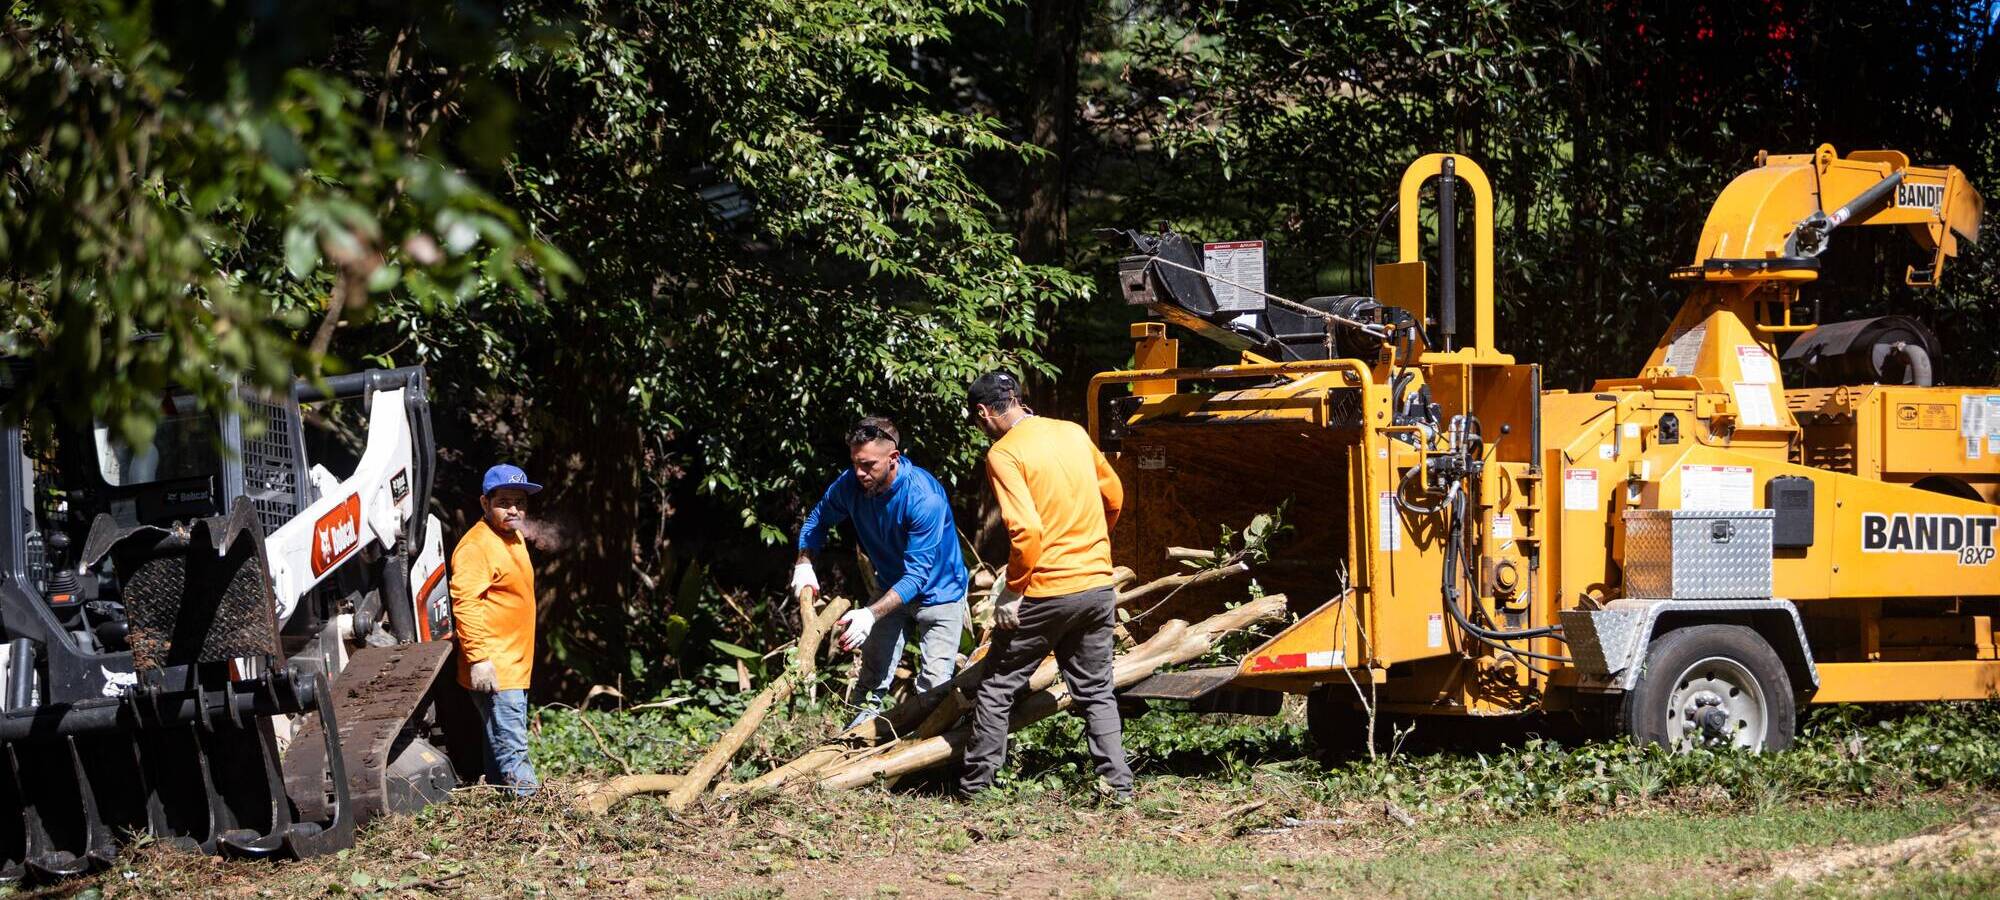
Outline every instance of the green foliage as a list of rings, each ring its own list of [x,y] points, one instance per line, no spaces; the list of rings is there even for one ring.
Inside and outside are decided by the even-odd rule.
[[[1889,708],[1815,707],[1808,712],[1791,751],[1759,755],[1730,750],[1699,750],[1678,754],[1614,739],[1571,746],[1531,734],[1504,748],[1395,755],[1375,762],[1359,760],[1324,770],[1309,758],[1304,723],[1295,717],[1255,719],[1157,711],[1126,720],[1126,749],[1139,776],[1185,774],[1226,783],[1241,783],[1253,774],[1302,779],[1299,788],[1325,804],[1390,801],[1428,821],[1511,819],[1664,802],[1759,810],[1803,796],[1858,799],[1941,790],[1990,789],[2000,785],[2000,711],[1988,703],[1958,703]],[[1014,738],[1012,783],[1081,791],[1093,772],[1076,716],[1058,716],[1021,730]],[[1420,723],[1419,730],[1451,729],[1454,722],[1441,718]]]
[[[806,507],[845,462],[838,435],[864,412],[895,416],[911,457],[950,482],[972,470],[982,443],[963,413],[963,385],[987,366],[1047,371],[1034,347],[1051,312],[1081,295],[1089,281],[1058,268],[1023,265],[998,208],[971,174],[976,160],[1025,154],[990,118],[937,103],[911,77],[909,60],[950,39],[949,15],[986,15],[986,3],[901,0],[510,3],[502,49],[478,74],[506,92],[515,111],[515,142],[491,188],[541,236],[575,255],[583,276],[566,301],[538,319],[512,318],[440,344],[432,374],[477,434],[563,484],[546,515],[580,525],[569,553],[602,562],[563,570],[546,628],[571,687],[620,679],[642,694],[689,670],[661,642],[685,634],[698,664],[716,638],[756,649],[790,638],[786,599],[767,589],[781,570],[773,547],[790,539]],[[702,563],[699,590],[686,588],[693,562]],[[449,84],[404,82],[411,94]]]
[[[587,774],[599,776],[626,774],[605,751],[607,747],[630,765],[633,772],[684,771],[716,736],[728,728],[742,707],[742,702],[709,704],[696,699],[669,709],[653,709],[630,712],[581,711],[567,707],[544,707],[536,712],[530,759],[544,778],[563,778]]]
[[[1454,151],[1474,156],[1494,182],[1500,346],[1545,368],[1549,387],[1585,388],[1594,378],[1634,375],[1679,304],[1663,273],[1688,260],[1710,203],[1730,177],[1751,167],[1756,151],[1805,152],[1826,141],[1845,151],[1891,145],[1918,160],[1958,165],[1988,188],[2000,163],[2000,95],[1991,60],[1999,53],[1989,4],[1933,0],[1892,6],[1696,4],[1699,12],[1661,4],[1586,5],[1488,0],[1278,0],[1242,3],[1199,0],[1106,19],[1087,58],[1083,87],[1094,138],[1084,146],[1099,182],[1074,213],[1079,225],[1131,226],[1166,219],[1206,239],[1265,238],[1271,242],[1271,285],[1282,295],[1368,290],[1370,263],[1394,259],[1393,229],[1379,226],[1404,166],[1424,152]],[[1992,383],[2000,371],[2000,309],[1970,299],[1994,294],[1994,250],[1970,246],[1940,292],[1907,289],[1900,233],[1835,248],[1807,298],[1829,320],[1904,311],[1927,319],[1956,348],[1943,376],[1955,383]],[[1082,260],[1107,286],[1115,267],[1103,257]]]
[[[673,681],[664,696],[672,698],[674,706],[627,711],[548,706],[536,710],[530,753],[539,774],[546,778],[598,778],[627,774],[614,753],[636,773],[686,771],[722,732],[734,724],[753,695],[735,691],[733,674],[728,680]],[[734,777],[747,779],[783,763],[839,730],[852,712],[831,701],[771,716],[735,761]],[[823,685],[822,696],[833,697]]]
[[[522,141],[507,167],[514,198],[558,244],[578,248],[587,277],[580,299],[556,324],[557,334],[588,339],[548,348],[539,333],[514,335],[516,351],[539,371],[566,373],[538,388],[568,392],[578,378],[603,386],[603,412],[670,441],[669,451],[717,514],[773,543],[795,528],[796,500],[820,489],[840,429],[863,412],[892,412],[923,463],[960,473],[973,463],[976,442],[962,411],[962,385],[985,366],[1044,367],[1026,348],[1040,333],[1041,311],[1081,292],[1084,281],[1061,270],[1023,265],[996,224],[998,211],[966,170],[978,154],[1021,154],[991,120],[930,105],[899,62],[900,55],[947,38],[945,15],[985,8],[894,0],[771,2],[582,3],[572,19],[528,13],[523,27],[564,28],[569,40],[505,55],[499,69],[521,96]]]
[[[1284,519],[1291,502],[1289,498],[1268,513],[1261,513],[1253,517],[1249,523],[1239,530],[1226,524],[1220,525],[1217,541],[1207,557],[1182,560],[1184,566],[1197,570],[1219,569],[1240,562],[1255,566],[1269,561],[1271,554],[1271,543],[1291,533],[1295,528]]]
[[[366,121],[364,96],[344,79],[291,58],[268,35],[288,24],[230,7],[167,11],[148,4],[66,2],[13,7],[0,23],[0,97],[7,112],[0,138],[8,189],[0,194],[0,248],[10,265],[1,353],[35,358],[32,378],[7,399],[13,416],[108,421],[129,442],[149,441],[164,391],[180,385],[218,408],[231,402],[237,381],[269,388],[320,367],[299,338],[315,318],[372,316],[371,304],[410,319],[462,316],[485,304],[533,304],[572,270],[563,255],[526,235],[521,221],[468,178]]]
[[[1244,777],[1253,766],[1294,757],[1306,747],[1303,723],[1293,718],[1267,718],[1203,715],[1165,710],[1156,710],[1125,718],[1124,747],[1135,774],[1158,773],[1194,769],[1227,781]],[[1087,752],[1082,720],[1074,715],[1058,715],[1016,731],[1009,742],[1010,765],[998,775],[998,785],[1038,785],[1046,789],[1083,788],[1091,784],[1096,772]]]

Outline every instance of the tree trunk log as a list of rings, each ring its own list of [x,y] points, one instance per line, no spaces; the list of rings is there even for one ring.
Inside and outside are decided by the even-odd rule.
[[[1205,655],[1222,635],[1258,624],[1282,621],[1287,611],[1284,595],[1271,595],[1232,609],[1183,630],[1163,628],[1161,635],[1115,661],[1113,679],[1116,687],[1126,687],[1150,675],[1163,666],[1189,662]],[[911,742],[900,742],[894,749],[819,774],[818,787],[845,791],[865,786],[881,778],[897,776],[946,763],[961,753],[970,736],[970,723],[965,723],[945,734]],[[1054,685],[1027,695],[1015,706],[1009,730],[1016,730],[1068,707],[1072,701],[1065,687]]]
[[[800,670],[808,666],[831,627],[848,609],[850,601],[845,598],[835,598],[829,602],[823,612],[807,620],[795,650],[793,664],[753,699],[744,713],[703,755],[691,770],[671,790],[667,803],[670,810],[683,810],[705,791],[710,783],[756,731],[772,708],[784,703],[800,680]]]
[[[1030,157],[1022,181],[1027,187],[1020,215],[1019,256],[1026,262],[1057,265],[1063,263],[1067,234],[1067,194],[1072,138],[1077,115],[1078,51],[1086,4],[1072,0],[1032,0],[1027,4],[1032,66],[1026,92],[1030,142],[1044,152]]]
[[[800,682],[808,687],[808,699],[814,699],[816,666],[818,657],[817,646],[818,636],[814,636],[814,641],[808,642],[808,632],[820,624],[815,608],[817,590],[808,588],[797,591],[796,598],[800,612],[800,650],[795,659]],[[804,649],[809,646],[813,648],[809,652]],[[822,627],[821,634],[826,630]]]
[[[1130,605],[1157,593],[1174,591],[1187,587],[1215,582],[1249,572],[1248,563],[1238,562],[1224,567],[1162,577],[1119,594],[1120,606]]]
[[[829,766],[842,765],[922,732],[928,725],[930,716],[944,709],[957,708],[962,687],[968,690],[984,675],[983,657],[971,662],[949,682],[907,699],[879,715],[849,729],[780,767],[750,781],[717,789],[718,796],[726,798],[741,793],[775,790],[804,780]]]
[[[606,782],[586,786],[580,800],[583,807],[593,815],[604,815],[612,808],[632,796],[644,793],[667,793],[679,788],[684,776],[668,774],[640,774],[616,777]]]
[[[825,769],[842,767],[879,754],[874,749],[893,743],[925,739],[944,734],[971,708],[971,695],[985,672],[980,660],[976,660],[958,673],[952,681],[907,700],[809,751],[781,767],[726,791],[718,788],[718,795],[774,790],[799,783]],[[1217,570],[1170,576],[1118,595],[1121,606],[1131,597],[1143,597],[1154,591],[1178,585],[1225,578],[1237,573],[1235,566]],[[1145,644],[1126,652],[1133,656],[1150,646],[1164,646],[1163,641],[1178,639],[1188,625],[1176,619],[1163,625]],[[1052,662],[1046,662],[1031,680],[1030,691],[1046,689],[1056,674]],[[1114,569],[1114,584],[1122,587],[1137,578],[1132,569],[1121,566]]]

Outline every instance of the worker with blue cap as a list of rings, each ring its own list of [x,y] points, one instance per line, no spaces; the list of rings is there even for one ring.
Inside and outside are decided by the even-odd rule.
[[[483,720],[487,749],[487,781],[525,797],[534,793],[540,782],[528,758],[527,703],[534,653],[536,604],[532,563],[521,529],[525,523],[529,497],[543,489],[515,465],[501,464],[488,468],[482,483],[481,518],[458,543],[451,558],[450,588],[460,650],[459,681],[470,692]]]

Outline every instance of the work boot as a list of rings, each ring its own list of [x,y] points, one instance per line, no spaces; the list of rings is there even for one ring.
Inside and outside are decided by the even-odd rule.
[[[1113,785],[1106,777],[1098,776],[1091,786],[1100,806],[1128,807],[1133,804],[1134,796],[1130,788],[1121,789]]]

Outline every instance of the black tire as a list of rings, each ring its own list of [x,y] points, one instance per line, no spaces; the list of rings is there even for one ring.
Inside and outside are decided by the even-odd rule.
[[[1637,683],[1625,695],[1620,708],[1620,730],[1637,741],[1656,743],[1675,749],[1728,742],[1757,751],[1781,751],[1791,746],[1796,726],[1796,701],[1785,664],[1767,642],[1753,630],[1744,626],[1712,624],[1677,629],[1654,638],[1648,646]]]

